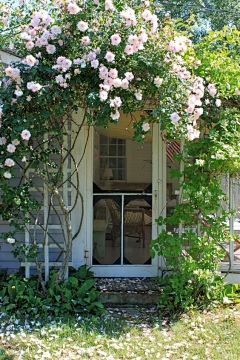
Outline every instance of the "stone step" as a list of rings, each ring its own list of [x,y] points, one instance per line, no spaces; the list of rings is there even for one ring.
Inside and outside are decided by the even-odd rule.
[[[101,299],[107,306],[112,305],[155,305],[159,302],[160,293],[154,293],[150,294],[146,293],[134,293],[114,292],[102,292],[100,297]]]
[[[161,291],[161,287],[151,278],[96,278],[96,285],[97,289],[101,292],[101,298],[104,303],[108,306],[114,305],[156,305],[159,299]]]

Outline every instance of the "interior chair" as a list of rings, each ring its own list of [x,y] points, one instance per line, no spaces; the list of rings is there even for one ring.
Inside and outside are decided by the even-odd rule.
[[[145,224],[144,213],[145,215],[144,209],[140,208],[135,208],[131,207],[127,208],[125,206],[124,213],[124,235],[130,237],[138,238],[139,243],[142,239],[143,247],[145,247]],[[113,246],[115,246],[115,240],[120,237],[121,231],[121,209],[119,205],[112,199],[105,199],[106,203],[112,219],[112,236]]]

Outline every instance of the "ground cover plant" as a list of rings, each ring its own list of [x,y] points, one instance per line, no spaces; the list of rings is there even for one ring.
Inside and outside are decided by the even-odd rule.
[[[77,359],[97,359],[106,360],[128,359],[141,360],[148,359],[175,360],[179,359],[192,360],[238,360],[240,348],[239,340],[240,332],[240,309],[236,307],[199,312],[195,311],[184,314],[179,319],[162,318],[156,308],[121,308],[109,309],[109,313],[100,318],[94,317],[70,317],[63,319],[50,318],[44,322],[39,319],[34,320],[11,318],[1,315],[0,346],[0,360],[21,359],[60,359],[64,360]]]
[[[55,279],[57,275],[57,270],[50,273],[49,279],[45,284],[45,291],[43,292],[37,277],[33,275],[27,279],[20,273],[8,275],[5,278],[0,284],[0,309],[1,313],[7,313],[16,316],[21,316],[23,313],[32,318],[36,316],[47,316],[53,314],[57,316],[65,314],[72,314],[87,313],[100,314],[104,312],[104,306],[99,298],[100,292],[95,289],[95,281],[93,277],[93,272],[89,270],[86,266],[82,266],[77,270],[73,269],[70,274],[67,280],[55,284]]]

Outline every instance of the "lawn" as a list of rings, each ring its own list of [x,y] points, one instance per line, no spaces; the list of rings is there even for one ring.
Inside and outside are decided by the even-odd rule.
[[[99,318],[90,316],[64,319],[49,319],[45,321],[38,319],[32,321],[28,320],[8,319],[2,314],[0,321],[0,360],[23,359],[104,359],[112,360],[123,359],[159,359],[163,360],[178,359],[199,359],[213,360],[222,359],[240,360],[240,307],[232,307],[200,312],[194,311],[183,315],[176,320],[158,316],[157,308],[130,308],[108,309],[108,313]]]

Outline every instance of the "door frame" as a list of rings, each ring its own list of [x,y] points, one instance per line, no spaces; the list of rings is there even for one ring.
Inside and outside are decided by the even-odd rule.
[[[133,264],[135,265],[92,265],[93,241],[93,157],[94,145],[93,140],[94,130],[91,126],[86,155],[86,160],[87,164],[86,171],[86,223],[86,235],[85,248],[89,254],[87,262],[96,277],[146,277],[161,276],[162,258],[157,256],[153,259],[151,265]],[[156,219],[159,215],[164,216],[166,215],[166,150],[165,144],[160,135],[159,124],[153,124],[152,153],[152,219]],[[162,228],[158,226],[156,222],[152,222],[152,239],[157,238]]]

